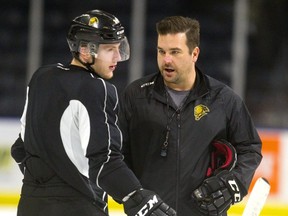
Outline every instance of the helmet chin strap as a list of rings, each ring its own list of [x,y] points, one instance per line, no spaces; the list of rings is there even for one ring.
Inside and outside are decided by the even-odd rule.
[[[95,70],[91,67],[95,62],[95,58],[92,54],[92,61],[91,63],[87,62],[83,62],[79,57],[79,54],[77,53],[73,53],[74,58],[75,58],[84,66],[90,71],[94,73],[95,73]]]

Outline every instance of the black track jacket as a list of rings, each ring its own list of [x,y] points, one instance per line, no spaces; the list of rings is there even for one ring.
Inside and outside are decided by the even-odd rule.
[[[191,192],[199,186],[204,180],[210,158],[209,145],[215,139],[225,139],[232,143],[237,150],[238,160],[233,172],[248,189],[255,171],[262,159],[261,150],[262,144],[246,107],[241,99],[226,85],[204,74],[197,67],[196,83],[182,108],[177,110],[166,92],[162,77],[160,73],[150,75],[135,81],[126,88],[120,100],[120,112],[119,116],[120,128],[123,134],[123,151],[126,161],[145,188],[155,191],[165,202],[176,210],[178,216],[185,216],[202,215],[197,213],[191,202]],[[169,129],[168,138],[167,157],[160,156],[161,150]]]
[[[56,64],[42,67],[35,72],[28,86],[26,102],[23,115],[21,119],[22,125],[22,130],[19,138],[12,147],[12,155],[17,162],[25,161],[26,165],[22,190],[22,197],[37,196],[48,199],[56,197],[70,197],[72,193],[84,198],[88,201],[97,205],[103,212],[107,212],[106,195],[105,191],[113,197],[120,200],[130,192],[141,187],[139,182],[131,171],[125,164],[120,150],[122,146],[122,134],[118,126],[118,96],[115,86],[83,68],[77,66]],[[81,202],[70,208],[81,208]],[[48,207],[43,201],[43,209]],[[58,181],[53,180],[55,175]],[[67,207],[63,202],[63,208]],[[86,215],[83,210],[82,215]]]

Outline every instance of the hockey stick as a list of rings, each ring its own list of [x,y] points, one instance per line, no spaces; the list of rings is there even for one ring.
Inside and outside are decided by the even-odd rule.
[[[270,191],[270,185],[268,181],[265,178],[261,177],[259,178],[258,178],[250,194],[250,197],[249,197],[245,208],[242,216],[258,216],[260,213],[265,203]]]

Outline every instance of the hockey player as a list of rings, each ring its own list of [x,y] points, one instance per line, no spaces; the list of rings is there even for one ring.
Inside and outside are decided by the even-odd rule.
[[[71,63],[66,65],[58,64],[40,67],[34,74],[27,88],[27,96],[23,114],[21,118],[22,128],[20,135],[11,148],[11,153],[24,174],[23,183],[17,216],[108,216],[107,201],[107,193],[116,200],[124,203],[124,210],[127,215],[176,215],[174,210],[170,208],[153,192],[143,189],[138,180],[125,164],[121,153],[122,135],[118,127],[118,96],[115,86],[105,80],[112,78],[118,62],[124,61],[129,58],[129,45],[122,25],[115,16],[101,10],[92,10],[75,18],[72,22],[67,37],[68,43],[73,56]]]
[[[261,141],[248,111],[242,99],[237,95],[226,85],[203,73],[196,65],[200,52],[199,44],[200,40],[200,26],[197,20],[180,16],[174,16],[165,18],[157,23],[156,27],[158,35],[157,50],[157,58],[159,71],[137,80],[128,86],[120,100],[120,112],[119,117],[120,127],[123,133],[123,151],[125,159],[144,187],[155,191],[172,207],[176,210],[178,216],[225,215],[231,205],[241,201],[246,194],[255,171],[261,160]],[[236,149],[237,161],[230,158],[228,164],[235,165],[234,169],[224,163],[219,166],[220,170],[215,169],[216,160],[211,157],[214,147],[214,141],[218,141],[217,148],[224,150],[231,146]],[[219,144],[218,140],[224,140],[232,145]]]

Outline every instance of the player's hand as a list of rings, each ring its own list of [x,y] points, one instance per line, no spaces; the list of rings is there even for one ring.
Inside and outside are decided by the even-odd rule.
[[[143,189],[139,189],[132,194],[127,201],[124,201],[124,209],[125,213],[129,216],[176,216],[176,214],[175,210],[170,207],[160,199],[160,197],[152,191],[147,190]]]
[[[237,178],[234,174],[226,170],[224,170],[214,176],[205,179],[201,186],[195,190],[192,194],[193,198],[196,199],[200,211],[206,215],[215,215],[215,216],[227,211],[231,205],[235,203],[240,202],[247,193],[247,191],[240,181]]]
[[[24,174],[25,166],[24,162],[26,157],[26,152],[24,148],[24,143],[22,139],[20,133],[19,136],[17,140],[14,143],[11,148],[11,154],[14,159],[17,163],[22,173]]]

